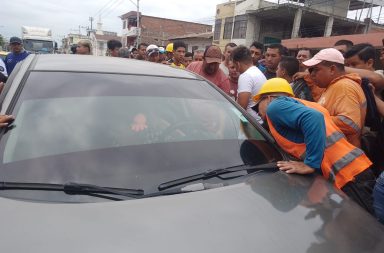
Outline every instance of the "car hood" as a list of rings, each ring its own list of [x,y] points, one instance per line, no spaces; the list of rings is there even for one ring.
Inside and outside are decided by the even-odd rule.
[[[3,252],[93,252],[136,252],[266,252],[384,252],[384,227],[349,200],[337,192],[319,177],[293,176],[279,172],[277,173],[246,176],[244,181],[233,185],[202,191],[175,195],[115,202],[73,204],[63,204],[41,203],[0,198],[0,213],[2,229],[0,230],[1,246]]]

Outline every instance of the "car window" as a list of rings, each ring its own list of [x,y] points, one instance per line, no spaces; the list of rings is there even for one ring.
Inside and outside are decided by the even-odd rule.
[[[4,181],[41,182],[53,181],[63,183],[70,181],[77,181],[117,187],[146,189],[152,191],[158,183],[210,169],[246,164],[260,164],[272,162],[282,159],[280,154],[231,102],[205,81],[198,80],[111,74],[32,72],[11,113],[16,117],[14,128],[8,131],[0,140],[0,155],[1,163],[0,176]]]

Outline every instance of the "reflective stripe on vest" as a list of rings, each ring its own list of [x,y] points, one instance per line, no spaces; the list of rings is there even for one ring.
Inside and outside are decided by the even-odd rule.
[[[317,110],[323,114],[326,128],[326,144],[323,159],[321,163],[321,167],[323,174],[323,176],[333,183],[338,189],[342,188],[345,184],[354,179],[355,176],[371,166],[371,162],[366,156],[363,151],[349,143],[342,132],[340,131],[332,120],[327,110],[320,105],[315,103],[295,98],[293,98],[306,106]],[[306,152],[306,147],[305,143],[295,143],[287,139],[279,134],[268,117],[267,118],[270,130],[280,147],[281,147],[288,153],[299,159],[305,160]]]
[[[331,136],[326,137],[326,148],[330,147],[331,146],[341,139],[346,137],[345,136],[343,133],[339,132],[335,132],[330,135]]]
[[[350,119],[344,116],[337,116],[338,119],[342,121],[342,122],[346,124],[352,128],[357,132],[361,131],[360,130],[360,127],[354,122]]]
[[[341,158],[335,162],[332,166],[332,172],[336,175],[340,170],[348,165],[356,158],[364,154],[364,152],[358,148],[355,148],[355,149],[351,151]]]

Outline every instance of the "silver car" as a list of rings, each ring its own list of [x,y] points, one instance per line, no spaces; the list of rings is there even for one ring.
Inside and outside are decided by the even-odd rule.
[[[14,69],[0,97],[1,113],[14,115],[16,119],[10,126],[2,130],[0,138],[0,213],[1,220],[0,243],[2,252],[58,252],[136,252],[192,252],[290,252],[294,253],[337,252],[384,252],[384,228],[376,220],[319,176],[287,175],[276,168],[276,161],[290,159],[276,144],[269,134],[241,108],[214,85],[190,72],[148,62],[115,58],[71,55],[31,55]]]

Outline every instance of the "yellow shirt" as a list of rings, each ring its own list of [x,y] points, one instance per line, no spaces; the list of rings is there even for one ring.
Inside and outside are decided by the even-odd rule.
[[[185,69],[185,66],[183,64],[177,65],[174,63],[173,63],[169,66],[176,67],[181,69]]]

